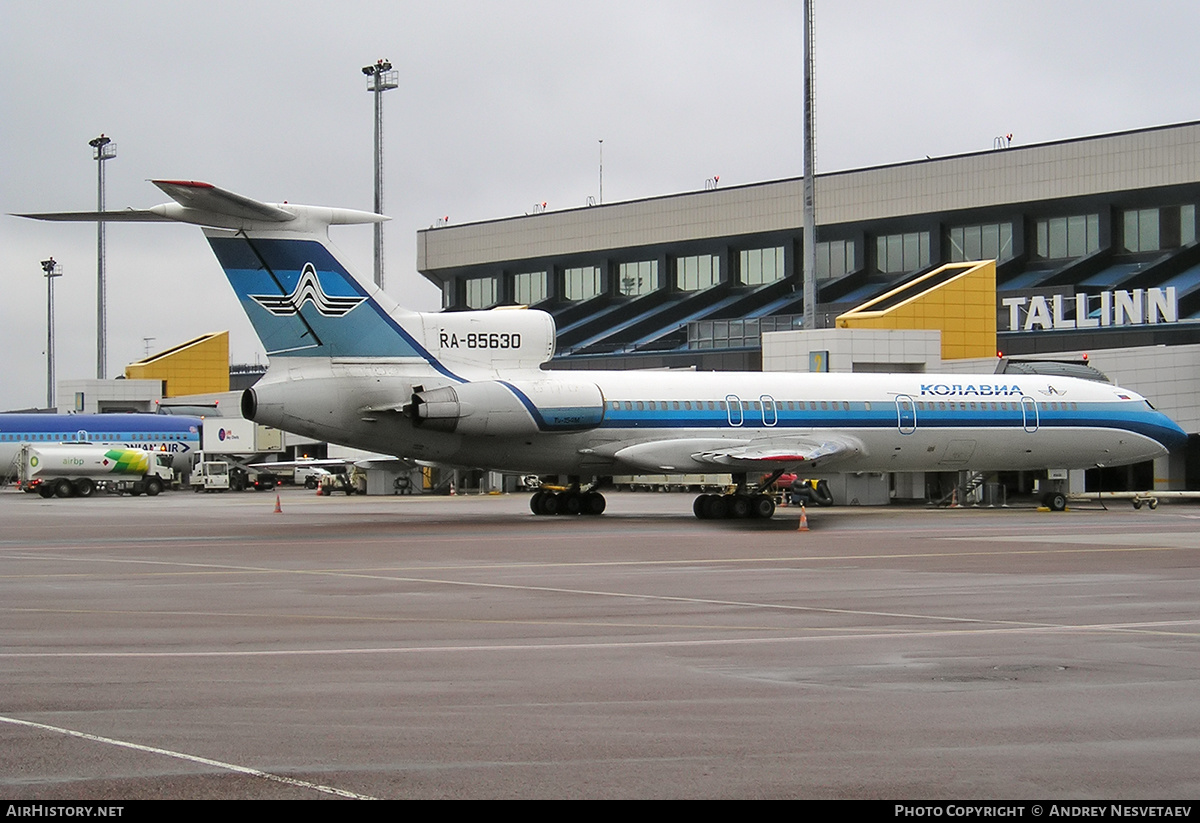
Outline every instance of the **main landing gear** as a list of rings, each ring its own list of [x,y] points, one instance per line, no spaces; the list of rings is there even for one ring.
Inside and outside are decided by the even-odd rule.
[[[693,505],[693,512],[698,519],[770,519],[775,513],[776,505],[773,497],[765,493],[783,473],[782,469],[764,478],[755,491],[747,491],[746,473],[733,474],[736,490],[727,494],[704,494],[697,497]]]
[[[776,506],[774,499],[765,494],[732,493],[723,495],[715,494],[706,494],[696,497],[693,506],[693,512],[698,519],[770,519],[775,512]]]
[[[578,481],[573,479],[569,488],[558,490],[543,487],[533,495],[530,501],[531,511],[536,515],[544,516],[559,515],[601,515],[606,509],[606,498],[594,488],[584,491],[580,490]]]

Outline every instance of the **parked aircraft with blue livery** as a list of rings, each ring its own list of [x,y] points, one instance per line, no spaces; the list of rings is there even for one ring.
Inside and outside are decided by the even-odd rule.
[[[174,202],[143,210],[25,216],[58,220],[178,221],[200,225],[271,359],[267,375],[242,396],[245,417],[295,433],[362,449],[443,464],[525,473],[569,475],[572,482],[565,493],[539,492],[530,502],[535,514],[599,514],[606,508],[599,481],[612,474],[731,472],[738,492],[698,497],[693,510],[701,518],[772,516],[775,503],[748,476],[859,471],[1028,470],[1122,465],[1153,459],[1182,444],[1187,435],[1143,397],[1110,384],[1060,376],[589,371],[543,371],[555,350],[555,328],[550,314],[529,309],[425,313],[406,310],[340,260],[328,238],[329,225],[380,222],[386,217],[352,210],[259,202],[198,181],[154,181]]]
[[[192,459],[200,447],[200,429],[202,422],[199,418],[173,415],[141,413],[82,414],[40,414],[2,413],[0,417],[0,479],[7,480],[17,477],[20,449],[23,444],[41,445],[64,443],[87,443],[118,446],[172,454],[172,467],[179,470],[190,467]]]

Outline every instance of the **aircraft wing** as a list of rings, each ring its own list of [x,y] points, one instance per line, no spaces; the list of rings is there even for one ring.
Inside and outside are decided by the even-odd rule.
[[[861,453],[862,445],[854,438],[831,433],[823,433],[819,436],[801,436],[764,440],[756,440],[743,444],[705,450],[692,455],[697,461],[738,468],[782,468],[791,467],[813,469],[826,466]]]
[[[614,457],[648,471],[682,472],[693,471],[706,465],[732,470],[771,470],[788,467],[811,469],[823,468],[863,452],[863,446],[855,437],[834,432],[818,433],[746,440],[735,440],[712,438],[690,438],[640,443],[624,447],[615,452]]]

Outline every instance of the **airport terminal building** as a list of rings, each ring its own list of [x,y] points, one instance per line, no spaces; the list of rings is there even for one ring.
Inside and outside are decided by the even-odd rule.
[[[447,311],[525,304],[552,313],[559,333],[553,368],[693,368],[701,370],[792,369],[811,362],[831,370],[994,371],[998,359],[969,359],[943,346],[940,361],[895,352],[895,337],[845,347],[863,350],[838,362],[837,317],[951,263],[995,259],[995,349],[1012,358],[1088,359],[1113,381],[1144,394],[1192,434],[1187,452],[1156,462],[1151,472],[1157,488],[1200,488],[1200,261],[1196,216],[1200,199],[1200,121],[1161,127],[817,175],[817,329],[830,330],[806,344],[802,335],[802,177],[459,225],[436,226],[418,232],[418,270],[440,288]],[[971,336],[975,324],[947,309],[935,327]]]

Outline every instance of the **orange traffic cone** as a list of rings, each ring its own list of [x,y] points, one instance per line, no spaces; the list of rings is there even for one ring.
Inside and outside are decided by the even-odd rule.
[[[449,496],[456,496],[456,491],[455,486],[453,481],[451,481],[449,489]]]
[[[809,529],[806,513],[806,509],[803,503],[801,503],[801,515],[798,527],[798,531],[808,531]]]
[[[279,494],[277,493],[275,506],[274,513],[282,513],[281,502]]]

